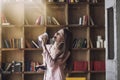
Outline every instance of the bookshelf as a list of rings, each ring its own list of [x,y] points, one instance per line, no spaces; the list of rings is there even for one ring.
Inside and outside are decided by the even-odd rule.
[[[42,80],[44,72],[43,71],[39,72],[36,72],[34,68],[30,69],[31,66],[33,66],[38,63],[42,63],[42,55],[41,57],[42,49],[40,48],[36,48],[36,47],[32,42],[32,40],[37,43],[39,35],[45,32],[49,33],[49,38],[52,38],[55,32],[60,29],[65,27],[72,31],[73,37],[73,41],[75,41],[75,45],[73,46],[72,53],[72,57],[73,63],[71,66],[72,70],[68,72],[68,76],[66,77],[83,77],[87,79],[85,80],[105,80],[105,47],[101,47],[97,48],[97,44],[96,44],[98,36],[100,36],[103,41],[105,40],[105,31],[104,4],[104,0],[80,0],[77,3],[78,0],[73,1],[69,2],[66,0],[63,2],[50,2],[47,0],[16,0],[11,1],[7,0],[2,0],[1,3],[0,12],[2,13],[0,16],[1,20],[0,21],[0,60],[1,68],[5,67],[4,65],[11,63],[14,61],[17,63],[21,63],[21,67],[19,71],[6,71],[8,72],[3,71],[3,72],[0,76],[1,80],[17,80],[15,79],[22,80],[34,80],[34,79],[38,80]],[[96,64],[100,64],[103,66],[96,66]],[[78,68],[75,63],[81,68],[79,70]],[[85,67],[86,68],[84,68],[80,66],[81,64]],[[48,43],[50,43],[50,40],[48,40]],[[93,2],[96,1],[98,2]]]

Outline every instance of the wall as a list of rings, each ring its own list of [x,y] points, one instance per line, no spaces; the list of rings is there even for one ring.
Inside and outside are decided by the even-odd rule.
[[[118,59],[117,57],[118,65],[117,63],[118,69],[117,70],[118,76],[118,80],[120,80],[120,0],[116,0],[116,12],[117,16],[116,14],[117,24],[117,55]]]
[[[120,79],[118,79],[117,75],[118,77],[117,65],[118,59],[117,61],[118,57],[116,56],[118,56],[117,51],[117,36],[116,29],[117,31],[116,18],[116,0],[105,0],[105,25],[106,29],[105,27],[106,31],[106,42],[108,40],[107,37],[107,27],[110,27],[108,26],[107,25],[107,8],[113,7],[114,9],[114,33],[115,31],[114,36],[114,57],[115,55],[114,59],[108,59],[108,50],[107,52],[108,48],[107,46],[106,49],[107,47],[106,52],[106,80],[120,80]]]

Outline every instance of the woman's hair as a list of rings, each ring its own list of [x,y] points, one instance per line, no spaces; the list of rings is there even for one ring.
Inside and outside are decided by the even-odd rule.
[[[65,53],[69,51],[71,51],[72,47],[72,32],[71,34],[70,30],[66,29],[62,29],[64,30],[64,51],[63,49],[64,53]]]
[[[66,64],[66,69],[69,70],[71,69],[72,61],[71,55],[72,47],[72,32],[71,31],[67,29],[63,29],[64,31],[64,44],[63,51],[65,55],[66,53],[70,52],[69,58],[67,59]]]

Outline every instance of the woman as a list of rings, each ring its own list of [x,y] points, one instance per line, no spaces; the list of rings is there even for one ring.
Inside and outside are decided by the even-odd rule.
[[[71,44],[72,36],[71,32],[67,29],[61,29],[55,33],[54,37],[53,37],[55,41],[53,45],[45,45],[44,41],[42,41],[43,55],[45,57],[43,57],[45,61],[45,63],[47,67],[47,69],[45,71],[44,76],[44,80],[65,80],[65,69],[66,63],[70,55],[71,51],[71,47],[72,43]]]

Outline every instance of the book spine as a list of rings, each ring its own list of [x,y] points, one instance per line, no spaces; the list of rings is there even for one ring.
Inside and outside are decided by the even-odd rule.
[[[35,46],[36,48],[40,48],[39,47],[32,39],[32,42]]]
[[[58,25],[59,25],[61,24],[57,21],[55,17],[52,17],[54,23]]]
[[[24,48],[24,39],[22,38],[21,37],[20,42],[21,48]]]
[[[4,40],[6,48],[10,48],[9,44],[7,40]]]

